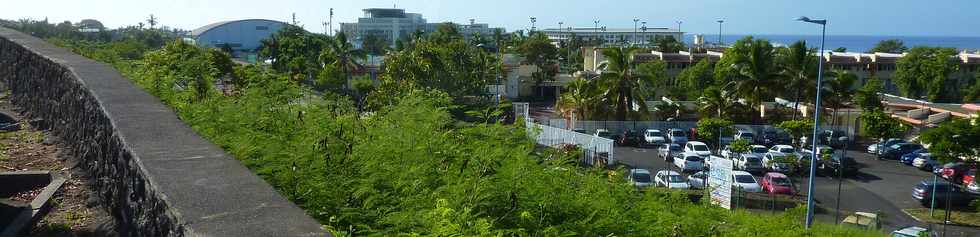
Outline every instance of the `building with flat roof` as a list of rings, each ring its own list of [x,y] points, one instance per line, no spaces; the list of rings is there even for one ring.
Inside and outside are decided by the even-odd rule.
[[[415,32],[430,33],[435,31],[440,23],[430,23],[418,13],[408,13],[404,9],[388,8],[369,8],[363,9],[364,15],[358,19],[356,23],[340,23],[341,31],[345,33],[355,44],[360,45],[370,35],[380,37],[393,46],[398,39],[407,39]],[[473,20],[470,20],[469,24],[456,24],[460,32],[463,36],[468,38],[475,34],[479,34],[485,37],[489,37],[493,35],[494,31],[499,30],[503,31],[503,28],[492,28],[487,24],[477,23]]]
[[[606,43],[615,43],[619,42],[623,43],[646,44],[654,41],[655,39],[663,37],[673,37],[679,41],[683,39],[684,33],[676,29],[643,27],[635,29],[620,28],[592,27],[582,28],[570,27],[560,29],[556,28],[544,29],[540,31],[545,34],[554,42],[571,39],[573,36],[578,37],[584,40],[601,40]]]

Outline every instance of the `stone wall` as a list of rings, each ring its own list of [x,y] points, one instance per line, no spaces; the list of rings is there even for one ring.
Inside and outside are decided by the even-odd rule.
[[[321,225],[279,194],[269,185],[219,148],[201,137],[181,121],[171,109],[126,79],[110,66],[82,57],[38,39],[10,29],[0,28],[0,80],[9,86],[13,103],[25,110],[28,116],[60,138],[81,161],[81,165],[93,176],[93,184],[104,205],[116,220],[122,236],[327,236]]]

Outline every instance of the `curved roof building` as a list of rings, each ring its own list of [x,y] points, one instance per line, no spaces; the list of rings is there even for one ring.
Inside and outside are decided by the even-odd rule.
[[[234,51],[255,51],[261,45],[260,41],[269,37],[287,24],[279,21],[260,19],[246,19],[244,20],[224,21],[210,24],[193,30],[189,35],[198,46],[220,48],[226,45],[230,47]]]

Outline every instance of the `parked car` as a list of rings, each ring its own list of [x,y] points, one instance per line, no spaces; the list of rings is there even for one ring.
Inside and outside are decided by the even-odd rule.
[[[626,129],[617,137],[616,142],[621,146],[635,146],[639,144],[639,142],[642,138],[638,133],[632,130],[628,129]]]
[[[929,153],[925,153],[921,154],[913,160],[913,166],[920,169],[921,170],[930,171],[934,169],[934,167],[941,166],[941,164],[937,161],[933,159],[931,154]]]
[[[975,194],[980,194],[980,184],[979,184],[976,182],[971,182],[973,183],[968,183],[966,187],[966,191]]]
[[[690,188],[693,189],[703,189],[705,188],[708,177],[708,176],[707,172],[701,171],[700,171],[688,176],[688,183]]]
[[[686,132],[680,129],[670,129],[668,132],[668,136],[671,143],[682,144],[684,144],[688,142],[688,138]]]
[[[686,178],[675,171],[662,170],[658,171],[654,179],[656,187],[666,187],[670,189],[690,189],[688,182]]]
[[[964,174],[961,179],[962,180],[962,184],[967,185],[975,182],[976,169],[968,169]]]
[[[857,174],[860,168],[859,164],[854,158],[850,157],[844,156],[842,152],[837,152],[832,155],[830,159],[822,160],[818,165],[819,170],[822,174],[830,176],[835,176],[840,175],[845,177],[850,176]]]
[[[613,139],[613,135],[609,130],[605,129],[597,129],[593,135],[599,137],[610,139]]]
[[[890,237],[936,237],[940,236],[934,231],[924,228],[915,226],[906,227],[892,232],[891,233]]]
[[[755,134],[749,131],[743,130],[738,130],[734,136],[733,138],[737,140],[746,140],[750,142],[750,143],[754,143],[755,141]]]
[[[766,169],[762,162],[762,158],[748,153],[744,153],[746,154],[741,154],[737,156],[733,160],[734,165],[734,169],[746,171],[752,173],[760,173],[765,171]]]
[[[898,143],[885,148],[881,152],[880,150],[879,158],[886,159],[898,160],[901,156],[920,149],[924,149],[922,145],[913,143]]]
[[[782,173],[787,174],[795,172],[794,165],[784,160],[787,156],[783,153],[779,152],[768,152],[763,158],[763,165],[770,171]]]
[[[685,144],[684,151],[686,152],[695,153],[703,158],[706,158],[711,155],[711,153],[710,149],[705,143],[696,141],[690,141]]]
[[[674,159],[681,157],[684,151],[683,147],[678,144],[673,143],[669,144],[665,144],[661,145],[658,149],[658,155],[666,161],[670,162]]]
[[[628,179],[635,187],[640,188],[650,187],[650,186],[654,185],[651,175],[650,171],[643,169],[629,169]]]
[[[760,145],[751,145],[750,148],[749,153],[761,158],[762,157],[767,153],[768,153],[768,148],[764,146]]]
[[[820,143],[827,145],[831,147],[840,149],[846,146],[850,140],[845,131],[833,130],[826,130],[819,134],[820,139]]]
[[[752,174],[744,171],[732,171],[733,183],[733,189],[739,189],[743,192],[762,192],[762,189]]]
[[[705,159],[696,153],[690,152],[686,152],[682,154],[683,159],[674,159],[674,165],[679,168],[684,172],[692,172],[701,171],[703,167],[703,160]]]
[[[787,144],[793,141],[788,134],[780,130],[775,130],[769,129],[771,130],[766,130],[762,132],[760,140],[761,144],[767,146],[772,146],[778,144]]]
[[[788,155],[792,154],[793,155],[800,156],[800,154],[798,154],[796,150],[793,146],[785,145],[774,145],[768,150],[771,152],[779,152]]]
[[[656,145],[663,144],[667,142],[666,138],[663,133],[659,130],[653,129],[647,129],[644,134],[644,140],[647,144],[652,145]]]
[[[792,195],[795,193],[792,182],[790,180],[785,174],[773,172],[765,174],[760,182],[762,187],[763,191],[767,192],[771,194],[781,194]]]
[[[904,140],[896,138],[892,138],[875,144],[870,145],[867,149],[868,153],[873,154],[878,154],[879,151],[883,149],[880,149],[886,147],[899,143],[907,143]]]
[[[816,151],[817,149],[817,155],[832,153],[835,151],[832,147],[825,145],[818,145]],[[810,145],[805,148],[801,149],[800,153],[804,156],[810,156],[811,153],[812,155],[813,149],[810,149]]]
[[[961,206],[969,203],[973,198],[971,194],[965,192],[958,187],[950,183],[941,181],[939,182],[934,182],[931,180],[925,180],[914,186],[912,196],[914,199],[924,206],[930,206],[933,199],[933,191],[935,191],[935,196],[936,204],[944,204],[948,201],[952,204],[957,206]]]
[[[908,153],[901,156],[900,161],[902,163],[906,165],[912,166],[915,158],[918,158],[919,154],[928,153],[928,149],[919,149]]]
[[[943,178],[951,182],[959,184],[963,183],[963,179],[964,175],[970,170],[975,168],[963,162],[952,162],[954,163],[949,163],[943,166],[939,171],[939,175]]]

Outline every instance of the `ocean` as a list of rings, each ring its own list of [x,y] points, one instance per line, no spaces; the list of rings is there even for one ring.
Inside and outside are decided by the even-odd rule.
[[[847,52],[865,52],[874,47],[879,41],[890,39],[898,39],[904,41],[905,46],[910,48],[916,46],[939,46],[956,48],[960,50],[967,50],[972,52],[980,50],[980,37],[937,36],[872,36],[850,35],[827,35],[825,50],[832,50],[841,47],[847,48]],[[787,46],[799,40],[806,40],[809,47],[819,47],[821,35],[753,35],[753,37],[767,39],[773,44],[777,46]],[[728,44],[749,35],[722,35],[722,41]],[[706,42],[718,42],[718,35],[704,35]],[[694,35],[687,34],[684,40],[686,44],[692,44]]]

